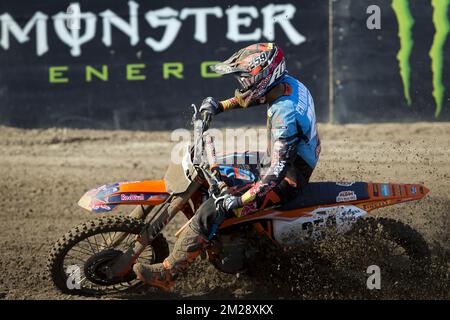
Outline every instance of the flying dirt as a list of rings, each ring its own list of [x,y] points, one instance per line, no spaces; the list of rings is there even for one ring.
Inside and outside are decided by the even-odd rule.
[[[423,235],[432,252],[432,265],[397,270],[391,262],[381,266],[382,280],[381,290],[368,290],[366,286],[367,268],[375,258],[382,256],[388,262],[395,258],[373,237],[369,239],[363,235],[353,238],[336,235],[317,246],[289,250],[256,264],[254,275],[220,273],[205,261],[198,260],[181,278],[171,293],[165,293],[152,288],[143,288],[136,292],[104,297],[118,299],[137,298],[141,299],[212,298],[299,298],[303,299],[382,298],[388,299],[407,298],[450,298],[450,266],[448,258],[450,250],[450,196],[447,189],[450,176],[450,124],[416,123],[412,124],[356,125],[343,126],[319,124],[322,143],[322,155],[311,181],[364,181],[414,183],[423,184],[432,191],[422,200],[380,209],[373,213],[375,217],[396,219],[410,226]],[[62,129],[40,129],[26,130],[0,127],[0,158],[0,206],[1,224],[0,297],[6,299],[72,299],[81,297],[60,294],[52,285],[46,274],[46,261],[49,249],[59,236],[74,226],[94,218],[97,214],[88,213],[77,206],[78,199],[91,187],[111,182],[162,178],[174,143],[170,139],[170,132],[106,131]],[[175,221],[167,226],[164,233],[171,246],[174,241],[176,232],[187,220],[179,214]],[[122,208],[109,215],[125,215],[134,207]]]

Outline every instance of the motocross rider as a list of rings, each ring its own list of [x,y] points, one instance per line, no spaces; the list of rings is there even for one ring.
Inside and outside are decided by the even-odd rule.
[[[236,90],[233,98],[218,102],[211,97],[204,99],[200,109],[202,116],[208,120],[219,113],[236,108],[245,108],[257,105],[267,105],[267,125],[269,141],[266,159],[267,166],[261,165],[263,171],[256,182],[251,183],[240,193],[229,193],[215,199],[211,197],[200,206],[190,223],[179,236],[170,255],[162,263],[149,265],[138,263],[132,266],[137,278],[151,285],[167,290],[173,286],[177,275],[188,265],[195,260],[214,237],[219,227],[225,218],[233,216],[241,217],[271,206],[280,205],[294,198],[301,189],[307,184],[319,158],[320,150],[320,143],[317,127],[313,99],[308,89],[300,81],[287,74],[285,59],[281,48],[272,43],[257,43],[244,48],[233,54],[229,59],[212,67],[213,71],[222,74],[233,74],[237,79],[241,88]],[[251,154],[247,153],[243,156],[248,158]]]

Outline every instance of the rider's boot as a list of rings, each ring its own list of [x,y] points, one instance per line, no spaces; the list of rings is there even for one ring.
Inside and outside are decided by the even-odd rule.
[[[164,290],[170,290],[175,283],[177,275],[199,256],[201,252],[205,247],[207,243],[203,238],[188,225],[184,229],[179,236],[175,244],[172,252],[162,263],[152,264],[147,264],[137,263],[132,267],[138,279],[152,286],[158,287]]]

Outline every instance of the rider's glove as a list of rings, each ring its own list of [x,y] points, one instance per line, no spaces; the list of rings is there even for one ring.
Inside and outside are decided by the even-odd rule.
[[[200,108],[199,111],[205,121],[210,121],[213,115],[217,115],[223,111],[223,107],[215,99],[211,97],[208,97],[204,99]]]
[[[225,214],[232,210],[242,207],[242,201],[240,197],[238,197],[231,195],[227,194],[225,195],[220,197],[215,200],[215,203],[217,212],[222,213],[220,214]]]

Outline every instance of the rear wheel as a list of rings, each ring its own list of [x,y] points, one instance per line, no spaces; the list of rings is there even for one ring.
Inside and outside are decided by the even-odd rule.
[[[135,241],[136,235],[140,234],[145,225],[142,221],[130,217],[115,216],[111,217],[104,217],[87,222],[74,228],[57,241],[50,252],[48,262],[48,271],[55,286],[62,292],[72,294],[102,294],[113,293],[133,289],[141,284],[132,272],[125,276],[112,279],[108,278],[105,271],[111,261],[119,256]],[[141,254],[137,261],[150,264],[161,262],[169,255],[169,247],[165,238],[160,234],[153,241]],[[116,241],[119,237],[121,242]]]
[[[427,244],[421,235],[411,227],[401,222],[392,219],[367,217],[357,220],[350,231],[344,234],[330,232],[329,236],[324,240],[282,250],[273,250],[272,254],[268,253],[262,263],[256,264],[252,272],[255,276],[254,280],[271,291],[276,289],[279,295],[287,298],[298,297],[303,298],[307,297],[320,299],[351,298],[361,299],[377,297],[394,297],[398,298],[407,296],[408,292],[416,292],[422,285],[423,277],[427,275],[430,264],[430,251]],[[375,274],[378,265],[380,285],[383,290],[368,290],[369,277]]]
[[[384,255],[388,255],[392,262],[404,263],[408,262],[417,266],[420,265],[424,266],[430,264],[430,251],[428,246],[422,235],[411,227],[397,220],[386,218],[373,218],[369,217],[357,221],[350,232],[350,235],[359,236],[364,242],[368,242],[369,254],[373,251],[377,252],[379,256]],[[374,243],[373,250],[370,250],[370,243]],[[401,267],[400,263],[398,266]]]

